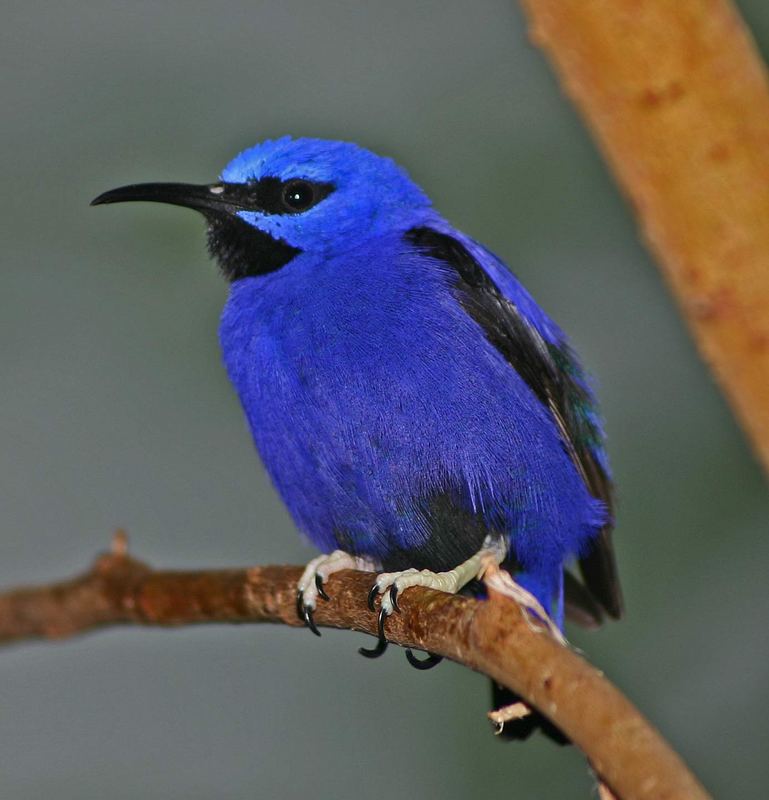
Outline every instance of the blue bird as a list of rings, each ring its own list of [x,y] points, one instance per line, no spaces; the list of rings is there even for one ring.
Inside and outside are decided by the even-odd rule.
[[[208,247],[231,287],[219,330],[226,370],[239,395],[256,446],[272,480],[300,529],[323,553],[309,564],[299,584],[299,612],[316,633],[312,614],[326,578],[336,570],[353,567],[379,572],[370,600],[381,594],[380,645],[367,653],[374,656],[383,650],[385,619],[397,606],[397,592],[417,584],[458,591],[480,574],[488,558],[502,565],[560,628],[566,615],[590,627],[623,611],[611,541],[612,491],[599,410],[584,371],[564,335],[498,257],[446,221],[401,167],[352,143],[284,137],[247,149],[229,163],[213,185],[153,183],[123,187],[98,196],[92,204],[147,200],[189,207],[202,212],[208,222]],[[513,726],[513,735],[527,735],[532,725]],[[581,580],[566,568],[578,563]]]

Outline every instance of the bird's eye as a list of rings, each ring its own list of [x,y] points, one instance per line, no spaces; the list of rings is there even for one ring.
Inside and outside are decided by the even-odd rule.
[[[290,213],[297,213],[305,211],[315,204],[318,200],[314,186],[310,182],[299,179],[295,179],[287,182],[283,188],[281,198],[283,204]]]

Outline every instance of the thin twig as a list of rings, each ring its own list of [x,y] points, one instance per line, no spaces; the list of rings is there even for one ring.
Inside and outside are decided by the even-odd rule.
[[[479,600],[413,587],[398,598],[402,611],[388,619],[385,632],[393,643],[442,655],[488,676],[512,690],[552,720],[584,752],[600,777],[623,800],[696,800],[709,797],[699,783],[651,725],[605,677],[572,650],[556,641],[544,628],[536,626],[520,605],[490,589],[489,600]],[[124,537],[119,537],[110,553],[100,556],[86,573],[69,581],[0,593],[0,644],[38,638],[61,638],[102,627],[120,624],[175,626],[202,623],[241,623],[270,622],[301,626],[296,610],[296,585],[302,571],[300,567],[272,566],[225,570],[157,571],[128,555]],[[331,576],[326,585],[330,601],[320,601],[315,616],[316,624],[376,634],[376,615],[367,608],[366,597],[372,581],[371,573],[347,571]]]

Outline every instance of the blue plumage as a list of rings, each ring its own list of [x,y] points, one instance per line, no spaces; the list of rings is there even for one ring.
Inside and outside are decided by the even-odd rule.
[[[579,621],[597,623],[603,610],[618,617],[621,603],[609,536],[612,520],[610,483],[598,408],[582,369],[561,332],[496,256],[454,228],[433,209],[428,198],[395,163],[348,143],[286,137],[257,145],[234,158],[215,185],[149,184],[110,191],[95,201],[156,200],[197,208],[209,222],[209,247],[232,285],[219,330],[224,360],[266,468],[299,527],[321,551],[343,550],[394,571],[412,567],[446,571],[472,556],[490,535],[506,542],[506,565],[560,625],[565,603]],[[580,559],[585,586],[563,574],[572,559]]]
[[[285,138],[246,150],[222,172],[224,182],[242,183],[268,177],[334,182],[334,193],[306,213],[295,216],[243,211],[240,218],[302,250],[284,269],[233,283],[219,331],[227,370],[240,397],[257,446],[274,483],[301,529],[323,552],[338,548],[375,558],[391,569],[413,566],[447,570],[477,549],[477,537],[432,548],[431,499],[446,494],[464,513],[480,515],[489,527],[506,533],[527,581],[545,607],[558,614],[561,571],[565,560],[583,552],[608,518],[604,502],[591,496],[568,453],[550,409],[542,403],[459,302],[454,269],[417,247],[406,234],[415,228],[430,228],[460,241],[545,344],[562,345],[565,337],[497,258],[453,228],[433,210],[426,197],[394,163],[350,144]],[[605,463],[593,405],[594,451],[601,466]]]
[[[592,499],[564,449],[550,415],[453,296],[449,272],[436,260],[422,256],[396,231],[318,262],[312,254],[302,254],[281,272],[234,283],[222,318],[221,339],[227,369],[240,397],[257,446],[271,476],[296,521],[320,550],[346,549],[401,566],[449,568],[451,564],[391,562],[398,552],[420,549],[430,534],[423,503],[433,494],[451,490],[467,511],[479,512],[494,527],[514,535],[516,555],[523,566],[539,573],[559,571],[565,555],[578,553],[605,516],[601,503]]]

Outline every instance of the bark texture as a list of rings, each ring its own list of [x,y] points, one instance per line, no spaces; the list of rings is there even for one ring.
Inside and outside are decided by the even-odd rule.
[[[727,0],[520,0],[530,20],[532,39],[544,50],[631,203],[645,238],[664,272],[703,355],[713,371],[765,468],[769,471],[769,82],[764,64],[735,7]]]

